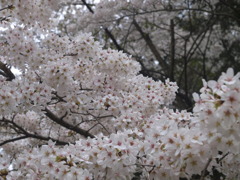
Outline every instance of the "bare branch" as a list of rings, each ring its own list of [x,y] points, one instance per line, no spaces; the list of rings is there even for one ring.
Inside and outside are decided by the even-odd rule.
[[[209,165],[212,160],[212,158],[210,158],[205,166],[204,170],[202,171],[200,180],[204,180],[204,179],[206,175],[207,169]]]
[[[75,6],[80,5],[87,5],[82,2],[68,2],[66,3],[62,3],[63,6],[67,6],[71,5]],[[91,7],[91,6],[95,6],[95,4],[86,3]]]
[[[19,137],[14,138],[7,140],[6,140],[1,143],[0,142],[0,146],[2,146],[8,143],[13,142],[24,139],[28,138],[28,136],[21,136]]]
[[[56,145],[66,145],[70,143],[68,142],[66,142],[54,139],[55,138],[40,136],[42,135],[32,134],[28,133],[29,138],[32,138],[46,141],[53,140],[51,141],[56,142]]]
[[[1,143],[0,142],[0,146],[8,143],[17,141],[22,139],[31,138],[47,141],[51,140],[57,143],[55,144],[58,145],[64,145],[68,144],[68,142],[60,141],[50,137],[45,137],[37,134],[33,134],[28,132],[22,127],[15,123],[13,120],[9,120],[5,118],[4,117],[1,121],[12,125],[9,127],[15,131],[15,132],[19,134],[23,134],[23,136],[18,137],[14,138],[4,141]]]
[[[229,156],[229,152],[228,152],[224,155],[218,160],[217,161],[219,164],[228,154]]]
[[[54,114],[47,108],[46,107],[44,111],[46,112],[45,115],[53,121],[58,124],[62,126],[79,134],[82,135],[87,138],[88,137],[95,138],[95,136],[90,133],[89,132],[85,130],[70,124],[66,122],[62,119],[58,117]]]
[[[1,11],[5,10],[6,9],[10,9],[11,10],[15,8],[13,5],[8,5],[8,6],[1,9],[0,10]]]
[[[104,30],[107,36],[111,39],[115,46],[116,46],[117,50],[122,51],[125,53],[129,54],[129,55],[131,54],[124,49],[124,48],[119,45],[116,39],[112,33],[110,32],[108,28],[104,28]],[[93,10],[89,4],[87,4],[85,0],[82,0],[83,4],[86,5],[86,6],[93,15],[94,13],[94,11]]]
[[[174,81],[174,75],[175,59],[175,37],[174,26],[174,22],[172,18],[170,21],[170,33],[171,37],[170,48],[170,56],[171,64],[170,79],[172,81]]]
[[[92,9],[90,4],[89,4],[84,0],[82,0],[83,4],[86,5],[87,9],[93,14],[94,14],[94,11]]]
[[[0,74],[7,78],[7,81],[11,81],[16,78],[15,77],[15,76],[11,71],[9,67],[7,67],[7,65],[0,61]]]
[[[155,57],[158,61],[159,63],[166,72],[168,68],[167,69],[167,64],[161,56],[153,42],[149,35],[144,32],[143,31],[139,24],[137,23],[135,19],[134,18],[133,23],[137,30],[141,35],[145,41]]]
[[[105,32],[108,36],[113,42],[117,49],[120,51],[123,50],[121,51],[125,51],[117,42],[117,41],[111,32],[106,28],[104,28]]]

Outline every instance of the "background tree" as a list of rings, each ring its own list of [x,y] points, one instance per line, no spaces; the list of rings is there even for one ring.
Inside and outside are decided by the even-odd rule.
[[[177,82],[179,89],[175,106],[181,109],[187,109],[191,110],[193,106],[192,101],[192,93],[199,90],[202,83],[201,79],[215,79],[224,71],[229,67],[233,67],[237,72],[239,69],[239,24],[240,20],[239,12],[240,2],[236,0],[224,1],[226,0],[214,1],[203,0],[197,1],[193,0],[175,1],[155,0],[139,1],[114,1],[108,0],[93,4],[95,2],[90,0],[88,5],[86,1],[75,1],[63,7],[60,11],[60,15],[65,14],[59,26],[61,33],[72,36],[81,30],[93,32],[94,37],[107,47],[118,49],[131,55],[141,64],[142,69],[140,73],[156,80],[162,80],[168,78]],[[78,4],[84,4],[83,6]]]

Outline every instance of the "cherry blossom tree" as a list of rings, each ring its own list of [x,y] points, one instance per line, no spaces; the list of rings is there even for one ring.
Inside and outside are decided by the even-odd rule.
[[[118,1],[112,0],[101,0],[100,3],[94,4],[90,1],[80,1],[81,3],[85,2],[85,6],[79,5],[79,1],[75,0],[60,9],[59,14],[62,18],[58,27],[62,34],[73,36],[80,30],[93,33],[94,37],[107,47],[111,47],[129,54],[141,64],[141,73],[145,76],[151,77],[155,80],[163,80],[167,78],[178,83],[179,89],[176,100],[175,106],[181,109],[192,109],[193,105],[192,98],[192,93],[199,90],[202,84],[200,79],[217,79],[223,70],[225,72],[230,65],[235,64],[234,68],[237,72],[240,67],[239,61],[240,53],[239,40],[240,10],[240,6],[239,1],[235,0],[140,0],[133,0],[129,1],[125,0]]]
[[[8,0],[0,0],[1,35],[0,62],[0,179],[81,179],[85,180],[96,179],[168,179],[235,179],[239,177],[240,160],[239,156],[240,96],[240,73],[234,74],[233,69],[229,69],[216,81],[204,81],[199,94],[193,93],[195,104],[192,112],[170,109],[175,98],[179,87],[167,78],[161,81],[141,75],[141,64],[132,57],[123,52],[104,47],[89,33],[79,32],[73,35],[63,35],[59,29],[59,13],[63,7],[67,7],[74,2],[65,0]],[[81,6],[85,5],[85,12],[93,5],[81,0]],[[20,73],[16,74],[11,67],[16,68]]]

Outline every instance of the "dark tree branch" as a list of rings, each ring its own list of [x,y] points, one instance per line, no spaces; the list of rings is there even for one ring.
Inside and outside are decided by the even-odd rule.
[[[89,4],[84,0],[82,0],[83,3],[92,14],[94,14],[94,11],[92,9],[90,4]]]
[[[16,133],[23,134],[23,136],[18,137],[14,138],[4,141],[1,143],[0,142],[0,146],[8,143],[17,141],[22,139],[31,138],[47,141],[51,140],[57,143],[55,144],[58,145],[66,145],[69,143],[67,142],[60,141],[50,137],[46,137],[36,134],[32,134],[28,132],[22,127],[15,123],[13,120],[9,120],[5,118],[4,117],[1,121],[5,123],[7,123],[11,125],[10,128],[12,128]]]
[[[0,146],[2,146],[8,143],[14,142],[20,140],[28,138],[28,136],[21,136],[19,137],[14,138],[7,140],[6,140],[1,143],[0,142]]]
[[[88,137],[95,138],[95,136],[90,133],[89,132],[78,127],[72,125],[64,121],[63,118],[60,118],[58,117],[54,114],[47,108],[46,107],[44,111],[46,112],[45,115],[53,121],[58,124],[61,125],[61,126],[73,131],[81,135],[82,135],[87,138]]]
[[[187,53],[187,41],[189,40],[186,40],[184,46],[184,84],[185,94],[187,98],[188,96],[188,66],[187,65],[188,61],[186,53]]]
[[[212,160],[212,158],[210,158],[205,166],[205,167],[201,174],[200,180],[204,180],[206,175],[207,169],[209,165]]]
[[[54,139],[55,138],[41,136],[36,134],[32,134],[28,133],[29,138],[32,138],[46,141],[53,140],[51,141],[56,142],[56,145],[66,145],[70,143],[68,142],[66,142]]]
[[[16,78],[15,77],[15,76],[11,71],[9,67],[7,67],[7,65],[0,61],[0,74],[4,76],[4,78],[5,76],[7,81],[11,81]]]
[[[115,38],[111,32],[106,28],[104,28],[105,32],[108,36],[113,42],[117,49],[120,51],[122,50],[122,51],[126,52],[117,42]]]
[[[129,54],[131,53],[129,53],[121,47],[118,43],[116,39],[111,32],[110,32],[108,28],[104,28],[104,30],[107,35],[113,42],[117,49],[117,50],[122,51],[125,53]],[[85,0],[82,0],[83,4],[86,5],[87,9],[93,14],[94,14],[94,12],[90,5],[88,3],[87,4]]]
[[[224,158],[230,154],[228,151],[226,154],[221,157],[221,158],[217,160],[217,163],[220,163]]]
[[[136,29],[141,35],[152,52],[155,57],[158,61],[159,63],[166,72],[168,68],[167,69],[167,64],[161,56],[153,42],[149,35],[144,32],[143,31],[139,24],[137,23],[135,19],[134,18],[133,23],[136,28]]]
[[[196,38],[192,40],[194,41],[192,45],[188,51],[186,56],[188,60],[190,59],[195,52],[197,48],[198,48],[205,37],[206,34],[209,29],[215,24],[216,20],[215,18],[214,20],[212,15],[211,17],[206,24],[205,28],[201,31],[200,32]]]
[[[210,38],[212,34],[212,29],[211,27],[209,34],[207,38],[207,42],[204,50],[203,52],[199,46],[198,45],[198,49],[200,53],[201,53],[203,58],[202,59],[202,75],[203,79],[207,80],[206,65],[206,53],[210,43]]]
[[[35,139],[47,141],[51,140],[57,143],[55,144],[58,145],[66,145],[69,143],[67,142],[60,141],[50,137],[45,137],[38,135],[36,135],[28,133],[27,135],[22,136],[18,137],[3,141],[4,142],[0,143],[0,146],[2,146],[8,143],[14,142],[20,140],[29,138],[33,138]]]
[[[174,75],[175,59],[175,35],[174,26],[174,22],[172,18],[170,21],[170,33],[171,37],[170,50],[170,56],[171,64],[170,79],[172,81],[174,81]]]
[[[12,5],[10,5],[1,9],[0,10],[1,11],[5,10],[6,9],[12,9],[16,8]]]
[[[95,6],[95,4],[92,4],[88,3],[84,4],[83,2],[68,2],[66,3],[62,3],[63,6],[67,6],[71,5],[75,6],[80,5],[85,5],[88,4],[91,8],[91,6]]]

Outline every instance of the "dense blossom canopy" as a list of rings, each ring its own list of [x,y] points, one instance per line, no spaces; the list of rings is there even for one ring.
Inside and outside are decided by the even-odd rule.
[[[193,94],[195,102],[193,113],[170,109],[178,89],[177,84],[166,79],[165,82],[157,81],[139,74],[140,64],[125,53],[110,49],[104,49],[89,33],[80,33],[71,37],[58,35],[56,28],[55,10],[66,1],[52,0],[23,0],[0,0],[0,17],[6,18],[1,20],[0,73],[0,143],[1,149],[0,154],[0,179],[81,179],[86,180],[95,179],[131,179],[135,178],[148,179],[168,179],[190,178],[194,175],[210,178],[213,169],[229,179],[239,177],[240,161],[239,155],[240,149],[239,139],[240,113],[240,74],[235,75],[231,68],[216,81],[203,81],[204,87],[200,90],[200,94]],[[8,65],[15,67],[22,73],[14,75]]]

